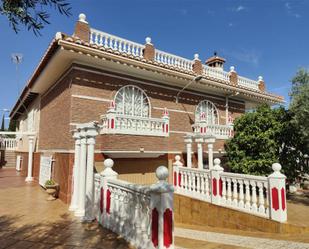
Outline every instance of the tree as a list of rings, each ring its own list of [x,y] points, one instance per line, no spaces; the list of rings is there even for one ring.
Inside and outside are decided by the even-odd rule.
[[[59,13],[67,16],[71,16],[71,8],[69,4],[64,0],[2,0],[0,4],[0,14],[7,17],[10,25],[17,34],[20,29],[20,25],[24,26],[29,30],[33,30],[35,35],[40,35],[40,30],[42,30],[46,24],[49,24],[49,15],[44,9],[47,7],[52,7],[56,9]]]
[[[295,123],[292,122],[293,118],[293,113],[286,110],[282,107],[276,109],[272,109],[266,105],[262,105],[253,112],[247,113],[236,119],[234,124],[235,136],[226,143],[226,150],[228,159],[228,164],[233,172],[258,175],[269,175],[272,171],[271,165],[276,162],[281,163],[283,173],[287,176],[289,181],[293,181],[298,176],[300,171],[309,170],[304,168],[303,151],[304,148],[302,142],[299,138],[300,134]]]
[[[4,115],[3,113],[2,120],[1,127],[0,131],[4,131],[5,129],[5,122]]]
[[[16,131],[17,125],[17,120],[13,119],[10,119],[9,126],[8,130],[11,131]]]
[[[309,154],[309,97],[309,71],[302,68],[296,74],[292,80],[292,87],[291,100],[290,109],[294,114],[293,121],[299,129],[301,133],[301,138],[305,145],[307,150],[307,154]]]

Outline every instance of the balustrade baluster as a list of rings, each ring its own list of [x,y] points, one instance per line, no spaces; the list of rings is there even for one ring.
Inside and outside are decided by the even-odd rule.
[[[208,200],[210,200],[210,190],[209,181],[209,177],[210,176],[206,175],[205,180],[205,184],[206,198]]]
[[[192,185],[192,179],[191,174],[192,173],[188,172],[188,191],[191,191]]]
[[[226,203],[226,177],[221,177],[222,183],[222,195],[221,202],[224,206]]]
[[[263,214],[265,213],[264,198],[264,193],[263,188],[264,190],[263,184],[262,182],[258,182],[258,191],[259,203],[258,212]]]
[[[94,33],[95,39],[94,40],[95,44],[98,44],[98,38],[99,34],[98,33]]]
[[[238,206],[238,194],[237,183],[237,179],[232,179],[233,185],[233,200],[232,205],[236,207]]]
[[[200,189],[201,189],[200,186],[200,181],[201,173],[196,173],[195,175],[196,179],[196,183],[197,187],[196,185],[196,190],[199,195],[201,194]]]
[[[227,205],[231,205],[232,201],[232,196],[231,183],[231,179],[229,178],[227,178],[227,199],[226,203]]]
[[[243,184],[244,184],[242,179],[238,179],[239,187],[239,200],[238,207],[240,208],[244,208],[244,193]]]
[[[205,195],[205,177],[204,173],[202,173],[200,174],[201,182],[201,195],[203,199]]]
[[[250,199],[250,182],[247,180],[244,181],[245,187],[245,209],[250,210],[251,206]]]
[[[264,183],[265,190],[266,194],[266,203],[265,212],[268,216],[269,214],[269,196],[267,183]]]
[[[252,188],[252,204],[251,209],[253,212],[257,212],[257,202],[256,187],[256,182],[257,181],[253,180],[251,181],[250,181]]]

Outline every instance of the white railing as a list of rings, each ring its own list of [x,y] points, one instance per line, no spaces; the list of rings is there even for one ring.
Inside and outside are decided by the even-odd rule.
[[[173,180],[176,193],[194,198],[215,204],[262,217],[275,220],[281,222],[285,222],[287,218],[286,196],[285,183],[285,176],[280,173],[281,166],[277,163],[273,164],[274,173],[267,177],[242,174],[236,174],[227,172],[223,172],[223,168],[220,165],[220,160],[215,158],[214,162],[215,166],[209,170],[184,167],[180,166],[180,157],[175,156],[176,160],[173,169]]]
[[[154,60],[160,63],[168,65],[174,67],[184,69],[188,71],[192,71],[193,64],[194,62],[190,60],[184,58],[171,54],[156,49],[155,53],[155,57]]]
[[[12,151],[16,150],[18,142],[17,144],[17,142],[16,138],[6,138],[0,137],[0,149],[5,150],[12,150]]]
[[[142,58],[144,53],[145,45],[140,44],[105,32],[90,28],[90,35],[89,40],[91,44],[95,44],[99,46],[130,55],[136,56]],[[191,60],[178,56],[156,49],[155,50],[154,61],[177,68],[183,69],[187,71],[192,71],[193,69],[194,60]],[[203,76],[209,77],[227,82],[230,82],[230,73],[223,70],[203,65]],[[252,89],[259,90],[258,85],[258,81],[252,80],[238,75],[238,84],[245,87]]]
[[[247,175],[243,174],[236,174],[225,172],[220,173],[221,178],[222,188],[221,205],[229,207],[268,218],[269,217],[268,188],[268,181],[267,177]]]
[[[192,126],[194,130],[194,133],[204,135],[209,135],[214,136],[218,139],[227,139],[233,137],[233,125],[221,125],[211,124],[207,124],[203,122],[198,122]]]
[[[159,182],[150,186],[133,184],[128,182],[117,179],[117,173],[112,170],[114,162],[110,159],[106,159],[104,162],[105,169],[100,175],[96,173],[95,182],[99,179],[100,183],[96,185],[96,202],[97,218],[100,224],[120,235],[137,248],[173,248],[174,243],[173,238],[173,187],[167,183],[168,171],[166,167],[162,166],[158,167],[156,172]]]
[[[101,134],[126,134],[137,135],[160,136],[168,136],[169,132],[168,126],[169,122],[168,119],[162,118],[138,117],[123,115],[124,114],[109,113],[111,114],[101,115],[102,125]]]
[[[258,81],[253,80],[240,76],[238,76],[238,85],[246,87],[252,89],[259,90],[258,83]]]
[[[205,76],[211,77],[217,79],[219,79],[228,82],[230,81],[229,74],[228,72],[221,70],[223,69],[217,69],[212,67],[206,66],[208,65],[203,65],[203,72]]]
[[[132,55],[140,57],[143,57],[143,53],[144,45],[127,40],[107,33],[91,28],[90,31],[90,43],[105,47],[105,48],[109,48],[113,50],[128,54],[128,55]]]

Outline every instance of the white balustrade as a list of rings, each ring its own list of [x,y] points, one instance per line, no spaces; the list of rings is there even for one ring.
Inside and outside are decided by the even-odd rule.
[[[192,126],[194,130],[194,133],[204,135],[209,135],[214,136],[218,139],[227,139],[231,137],[233,137],[233,126],[231,125],[223,125],[211,124],[207,124],[202,122],[198,122],[193,125]]]
[[[194,62],[185,58],[180,57],[175,55],[164,52],[156,49],[155,54],[155,61],[159,62],[160,63],[174,67],[183,69],[188,71],[192,71],[193,64]]]
[[[238,77],[238,85],[252,89],[259,90],[258,83],[259,85],[258,81],[252,80],[245,77],[239,76]]]
[[[213,78],[222,80],[223,81],[229,82],[230,81],[229,74],[228,72],[224,71],[221,69],[219,69],[207,66],[208,65],[203,65],[203,72],[205,76]]]
[[[160,118],[141,117],[129,116],[121,114],[116,114],[108,116],[109,115],[101,115],[102,125],[101,134],[125,134],[138,135],[161,136],[169,136],[169,129],[163,127],[168,127],[169,121],[168,119]]]
[[[16,138],[11,138],[3,137],[5,138],[1,137],[3,138],[0,137],[0,149],[5,150],[12,150],[12,151],[16,150],[17,146],[17,142]]]
[[[105,170],[100,174],[100,190],[96,188],[96,192],[100,194],[99,200],[96,204],[98,212],[98,220],[101,225],[124,237],[129,242],[137,248],[166,248],[162,244],[173,247],[173,187],[167,183],[168,171],[164,166],[158,167],[156,171],[157,178],[159,179],[158,183],[149,186],[133,184],[128,182],[117,179],[117,173],[112,170],[113,162],[110,158],[104,161]],[[95,174],[95,183],[98,177]]]
[[[103,47],[112,49],[113,50],[128,54],[129,55],[133,55],[139,57],[143,57],[143,53],[144,45],[127,40],[107,33],[91,28],[90,31],[90,43],[92,44],[96,44]]]
[[[227,172],[223,172],[223,168],[220,167],[220,160],[216,159],[214,161],[215,167],[210,170],[184,167],[174,165],[173,170],[175,193],[205,201],[218,205],[266,218],[275,220],[281,222],[285,222],[287,215],[285,181],[285,176],[279,172],[281,168],[280,164],[273,164],[274,173],[267,177],[242,174],[238,174]]]

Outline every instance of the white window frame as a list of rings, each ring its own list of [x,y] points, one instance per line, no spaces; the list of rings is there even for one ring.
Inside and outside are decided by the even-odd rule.
[[[140,117],[149,118],[151,117],[151,104],[148,96],[143,89],[135,85],[131,84],[130,84],[122,87],[118,90],[114,97],[114,101],[116,109],[116,113],[128,116],[136,117]],[[117,102],[117,98],[118,94],[129,88],[137,89],[140,93],[143,98],[144,101],[144,97],[146,98],[148,107],[148,116],[139,115],[135,115],[133,112],[133,115],[127,114],[124,111],[124,107],[122,112],[117,111],[120,109],[117,110],[118,106],[117,108],[118,103]],[[122,103],[125,103],[124,99]],[[141,113],[142,115],[142,111],[143,109],[141,109]],[[141,104],[143,103],[142,101]],[[144,108],[144,106],[142,107]]]
[[[219,112],[215,104],[212,102],[208,100],[204,100],[200,101],[196,108],[195,113],[195,122],[199,122],[200,120],[201,111],[200,113],[199,111],[199,107],[204,104],[205,104],[212,107],[214,111],[212,114],[213,115],[212,120],[216,120],[212,123],[208,123],[209,118],[208,117],[209,114],[207,110],[205,113],[206,119],[207,124],[211,125],[211,124],[215,125],[219,125]]]

